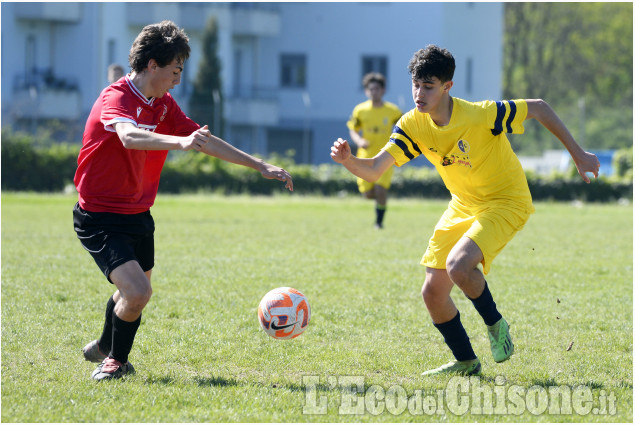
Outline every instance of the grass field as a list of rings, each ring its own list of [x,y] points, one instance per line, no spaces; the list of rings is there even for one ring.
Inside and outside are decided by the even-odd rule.
[[[153,276],[154,293],[146,311],[130,358],[138,372],[122,381],[97,383],[89,379],[94,366],[82,360],[81,347],[100,334],[106,302],[113,290],[74,236],[71,211],[76,197],[3,193],[2,204],[2,422],[596,422],[633,422],[633,210],[631,205],[583,205],[539,203],[528,224],[495,261],[487,280],[500,310],[510,323],[517,351],[508,363],[497,364],[492,361],[484,325],[467,298],[455,290],[454,297],[483,368],[483,377],[473,381],[420,377],[422,371],[449,361],[452,356],[429,319],[419,292],[425,269],[418,265],[434,225],[447,202],[422,200],[391,200],[384,232],[373,229],[372,203],[356,198],[325,199],[283,195],[267,198],[204,196],[160,196],[152,212],[156,222],[156,265]],[[304,335],[289,341],[275,341],[259,329],[255,310],[262,295],[277,286],[293,286],[305,293],[312,307],[312,321]]]

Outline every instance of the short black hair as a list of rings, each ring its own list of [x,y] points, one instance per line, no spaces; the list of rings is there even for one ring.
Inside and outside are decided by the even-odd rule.
[[[435,45],[428,45],[425,49],[421,49],[415,52],[409,63],[408,68],[413,80],[426,80],[436,76],[442,83],[453,80],[455,68],[455,61],[453,56],[447,49],[443,49]]]
[[[159,23],[149,25],[143,28],[133,43],[129,55],[129,63],[132,70],[136,72],[141,72],[148,66],[148,62],[152,59],[156,61],[159,67],[164,67],[171,63],[174,59],[179,59],[182,63],[189,58],[190,50],[189,39],[184,30],[180,28],[171,21],[165,20]]]

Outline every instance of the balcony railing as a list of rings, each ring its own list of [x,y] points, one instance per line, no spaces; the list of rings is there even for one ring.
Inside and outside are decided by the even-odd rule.
[[[233,98],[244,99],[276,100],[277,100],[277,88],[260,86],[252,85],[245,85],[243,86],[234,86],[232,90],[231,95]]]
[[[81,113],[80,100],[80,94],[77,80],[73,78],[56,76],[50,69],[35,69],[27,74],[16,76],[14,80],[14,98],[12,108],[12,114],[18,118],[53,119],[73,120],[79,118]]]
[[[249,125],[275,125],[279,123],[279,104],[276,89],[271,87],[255,86],[239,86],[233,88],[230,98],[225,101],[228,108],[227,115],[229,120],[232,124]]]
[[[79,23],[82,13],[82,6],[81,2],[64,2],[60,3],[38,2],[15,2],[15,11],[17,19],[44,21],[50,21],[64,23]]]

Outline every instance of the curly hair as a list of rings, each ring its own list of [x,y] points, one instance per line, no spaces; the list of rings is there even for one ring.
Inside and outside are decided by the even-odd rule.
[[[435,45],[429,45],[424,49],[420,49],[414,54],[409,63],[408,68],[413,80],[424,80],[436,77],[442,82],[452,81],[455,69],[455,61],[453,56],[447,49],[443,49]]]
[[[185,31],[169,20],[165,20],[161,22],[145,26],[136,38],[132,45],[129,55],[129,63],[132,70],[136,72],[141,72],[147,67],[150,60],[154,59],[159,67],[164,67],[171,63],[174,59],[178,59],[182,63],[189,58],[190,50],[189,39]]]

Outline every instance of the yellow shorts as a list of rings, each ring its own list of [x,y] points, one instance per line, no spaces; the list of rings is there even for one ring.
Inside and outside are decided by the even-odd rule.
[[[451,250],[462,237],[466,236],[476,243],[483,253],[484,258],[482,262],[484,275],[488,273],[493,260],[518,231],[522,229],[533,211],[531,206],[525,210],[514,209],[504,204],[491,204],[477,212],[458,205],[453,199],[435,227],[433,235],[430,240],[426,251],[421,261],[422,265],[437,269],[445,269],[447,258]]]
[[[394,170],[394,166],[390,166],[380,177],[376,182],[372,183],[373,182],[368,182],[360,178],[357,179],[357,182],[360,193],[364,193],[367,192],[373,188],[375,184],[379,185],[386,189],[389,189],[391,185],[391,181],[393,174]]]

